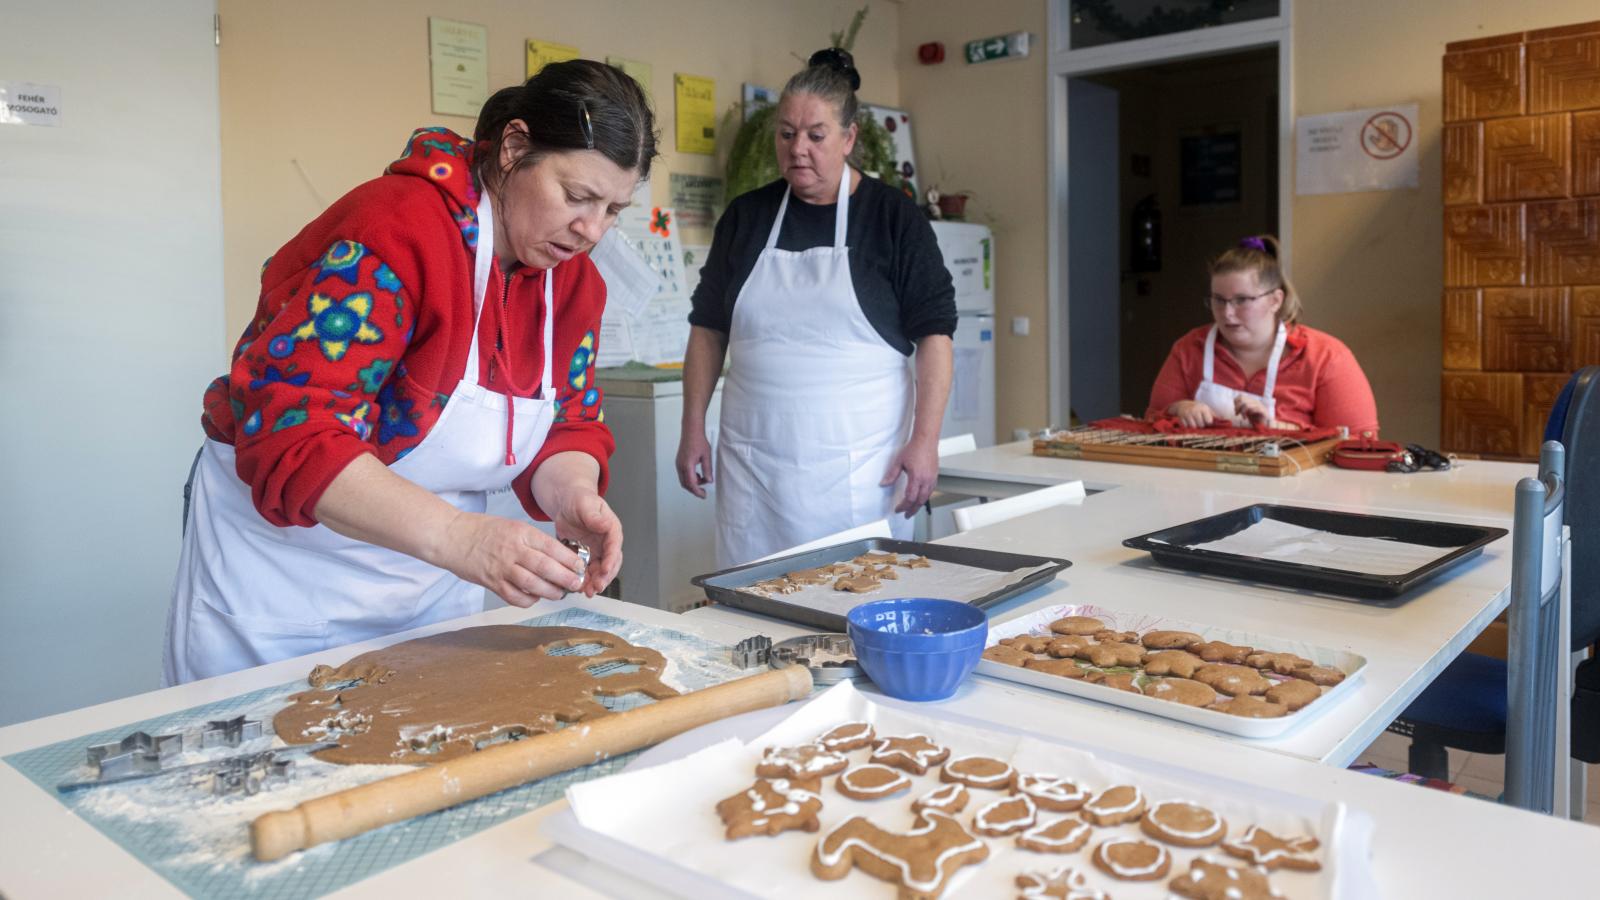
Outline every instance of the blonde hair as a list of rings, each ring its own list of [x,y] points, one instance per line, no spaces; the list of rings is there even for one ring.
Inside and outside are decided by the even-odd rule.
[[[1212,276],[1242,272],[1254,272],[1261,287],[1267,290],[1280,289],[1284,292],[1284,299],[1277,312],[1277,320],[1289,327],[1298,322],[1302,309],[1298,294],[1283,273],[1280,263],[1279,244],[1276,236],[1264,234],[1243,238],[1237,246],[1227,249],[1208,263],[1208,274]]]

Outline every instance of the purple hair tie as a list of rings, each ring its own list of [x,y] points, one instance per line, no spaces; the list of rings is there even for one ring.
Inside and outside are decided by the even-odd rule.
[[[1243,239],[1239,243],[1239,247],[1250,248],[1265,253],[1269,252],[1266,244],[1261,238],[1255,237],[1248,237]]]

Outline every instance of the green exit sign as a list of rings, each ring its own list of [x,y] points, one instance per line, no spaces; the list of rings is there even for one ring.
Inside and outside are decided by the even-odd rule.
[[[1029,50],[1029,36],[1027,32],[1018,32],[1010,34],[968,42],[965,46],[965,56],[968,63],[978,63],[1000,59],[1018,58],[1027,57]]]

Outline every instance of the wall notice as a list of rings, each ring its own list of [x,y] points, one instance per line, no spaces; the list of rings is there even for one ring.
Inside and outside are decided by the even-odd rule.
[[[676,148],[678,152],[712,155],[715,149],[716,123],[714,79],[678,73],[674,77],[675,95],[675,114]]]
[[[1302,195],[1417,188],[1419,162],[1415,134],[1418,117],[1416,103],[1394,107],[1369,109],[1298,118],[1296,132],[1296,192]]]
[[[488,96],[487,51],[487,30],[484,26],[431,17],[428,20],[430,44],[430,69],[433,113],[476,118]]]
[[[11,124],[56,127],[62,122],[61,91],[60,86],[23,82],[0,82],[0,124]]]
[[[568,61],[579,57],[580,53],[579,49],[573,46],[533,39],[528,39],[526,43],[526,77],[530,78],[537,74],[548,63]]]
[[[679,226],[690,228],[711,228],[715,220],[716,209],[721,206],[722,178],[695,174],[671,173],[670,178],[671,205],[677,210]]]

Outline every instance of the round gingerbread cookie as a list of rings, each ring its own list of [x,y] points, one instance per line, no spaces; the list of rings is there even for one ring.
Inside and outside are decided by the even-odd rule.
[[[1291,679],[1276,684],[1265,692],[1264,696],[1268,701],[1284,705],[1290,711],[1297,711],[1320,697],[1323,689],[1307,680]]]
[[[1107,625],[1103,620],[1089,616],[1069,616],[1053,621],[1049,626],[1051,631],[1057,634],[1089,636],[1106,629]]]
[[[845,756],[814,743],[788,748],[767,748],[756,769],[756,775],[769,778],[786,778],[794,780],[812,780],[842,771],[850,764]]]
[[[1203,856],[1192,860],[1190,870],[1172,880],[1168,885],[1176,895],[1193,900],[1283,900],[1283,896],[1271,887],[1265,869],[1256,866],[1244,867],[1227,865]]]
[[[836,787],[840,794],[858,800],[876,800],[896,795],[911,787],[911,781],[904,772],[884,765],[869,763],[846,770],[836,779]]]
[[[970,796],[969,792],[965,785],[957,783],[950,783],[935,789],[915,799],[912,804],[913,811],[919,813],[925,810],[932,810],[952,814],[960,813],[967,806]]]
[[[1046,651],[1055,636],[1042,636],[1022,635],[1014,637],[1001,639],[999,643],[1027,653],[1042,653]]]
[[[1173,845],[1185,847],[1203,847],[1215,845],[1225,837],[1227,828],[1225,820],[1210,809],[1185,800],[1170,800],[1155,804],[1146,811],[1140,822],[1141,830],[1149,836]]]
[[[1008,763],[991,757],[972,755],[953,758],[946,762],[940,773],[940,781],[963,784],[969,787],[990,790],[1010,790],[1016,775],[1015,769]]]
[[[873,742],[875,734],[872,724],[862,721],[856,721],[843,724],[832,729],[820,737],[817,742],[826,749],[838,753],[853,751],[867,746]]]
[[[985,649],[982,654],[982,658],[1008,665],[1021,666],[1036,658],[1033,654],[1024,652],[1008,645],[995,644]]]
[[[996,800],[980,808],[974,815],[972,823],[974,832],[981,835],[999,837],[1022,831],[1036,823],[1037,809],[1031,798],[1026,795],[1014,795]]]
[[[1201,636],[1192,632],[1173,630],[1153,630],[1143,635],[1140,640],[1144,647],[1153,650],[1169,650],[1176,649],[1180,650],[1203,641]]]
[[[1254,695],[1262,694],[1272,686],[1273,682],[1263,676],[1255,669],[1240,665],[1214,663],[1203,666],[1194,673],[1193,679],[1210,686],[1221,693],[1236,696],[1247,694]]]
[[[1171,865],[1171,857],[1166,848],[1150,841],[1126,837],[1113,837],[1104,841],[1096,847],[1091,861],[1099,868],[1116,879],[1134,881],[1158,880],[1167,874]]]
[[[929,768],[942,762],[950,756],[949,749],[937,744],[927,735],[914,733],[905,736],[885,737],[879,739],[870,758],[870,762],[893,766],[918,775],[925,774]]]
[[[1070,659],[1044,658],[1033,658],[1022,664],[1025,668],[1037,670],[1045,673],[1068,678],[1084,678],[1089,672],[1080,666],[1077,661]]]
[[[1268,869],[1286,868],[1302,871],[1317,871],[1321,864],[1310,854],[1321,846],[1315,837],[1282,838],[1253,824],[1242,837],[1224,842],[1221,848],[1227,853]]]
[[[1150,680],[1143,688],[1143,693],[1147,696],[1195,707],[1204,707],[1216,702],[1217,692],[1208,685],[1185,678],[1163,678]]]
[[[1211,705],[1210,709],[1237,716],[1253,718],[1277,718],[1287,715],[1289,710],[1286,706],[1266,700],[1261,697],[1248,695],[1239,695]]]
[[[1144,813],[1146,806],[1145,798],[1138,787],[1130,785],[1119,785],[1107,789],[1081,808],[1085,819],[1093,824],[1103,826],[1114,826],[1139,819]]]
[[[1077,783],[1053,774],[1045,773],[1020,774],[1015,783],[1016,792],[1031,797],[1039,809],[1062,812],[1077,810],[1090,799],[1090,793]]]
[[[1069,853],[1077,851],[1086,843],[1092,831],[1091,826],[1076,817],[1069,816],[1049,823],[1039,823],[1019,834],[1016,843],[1019,848],[1042,853]]]

